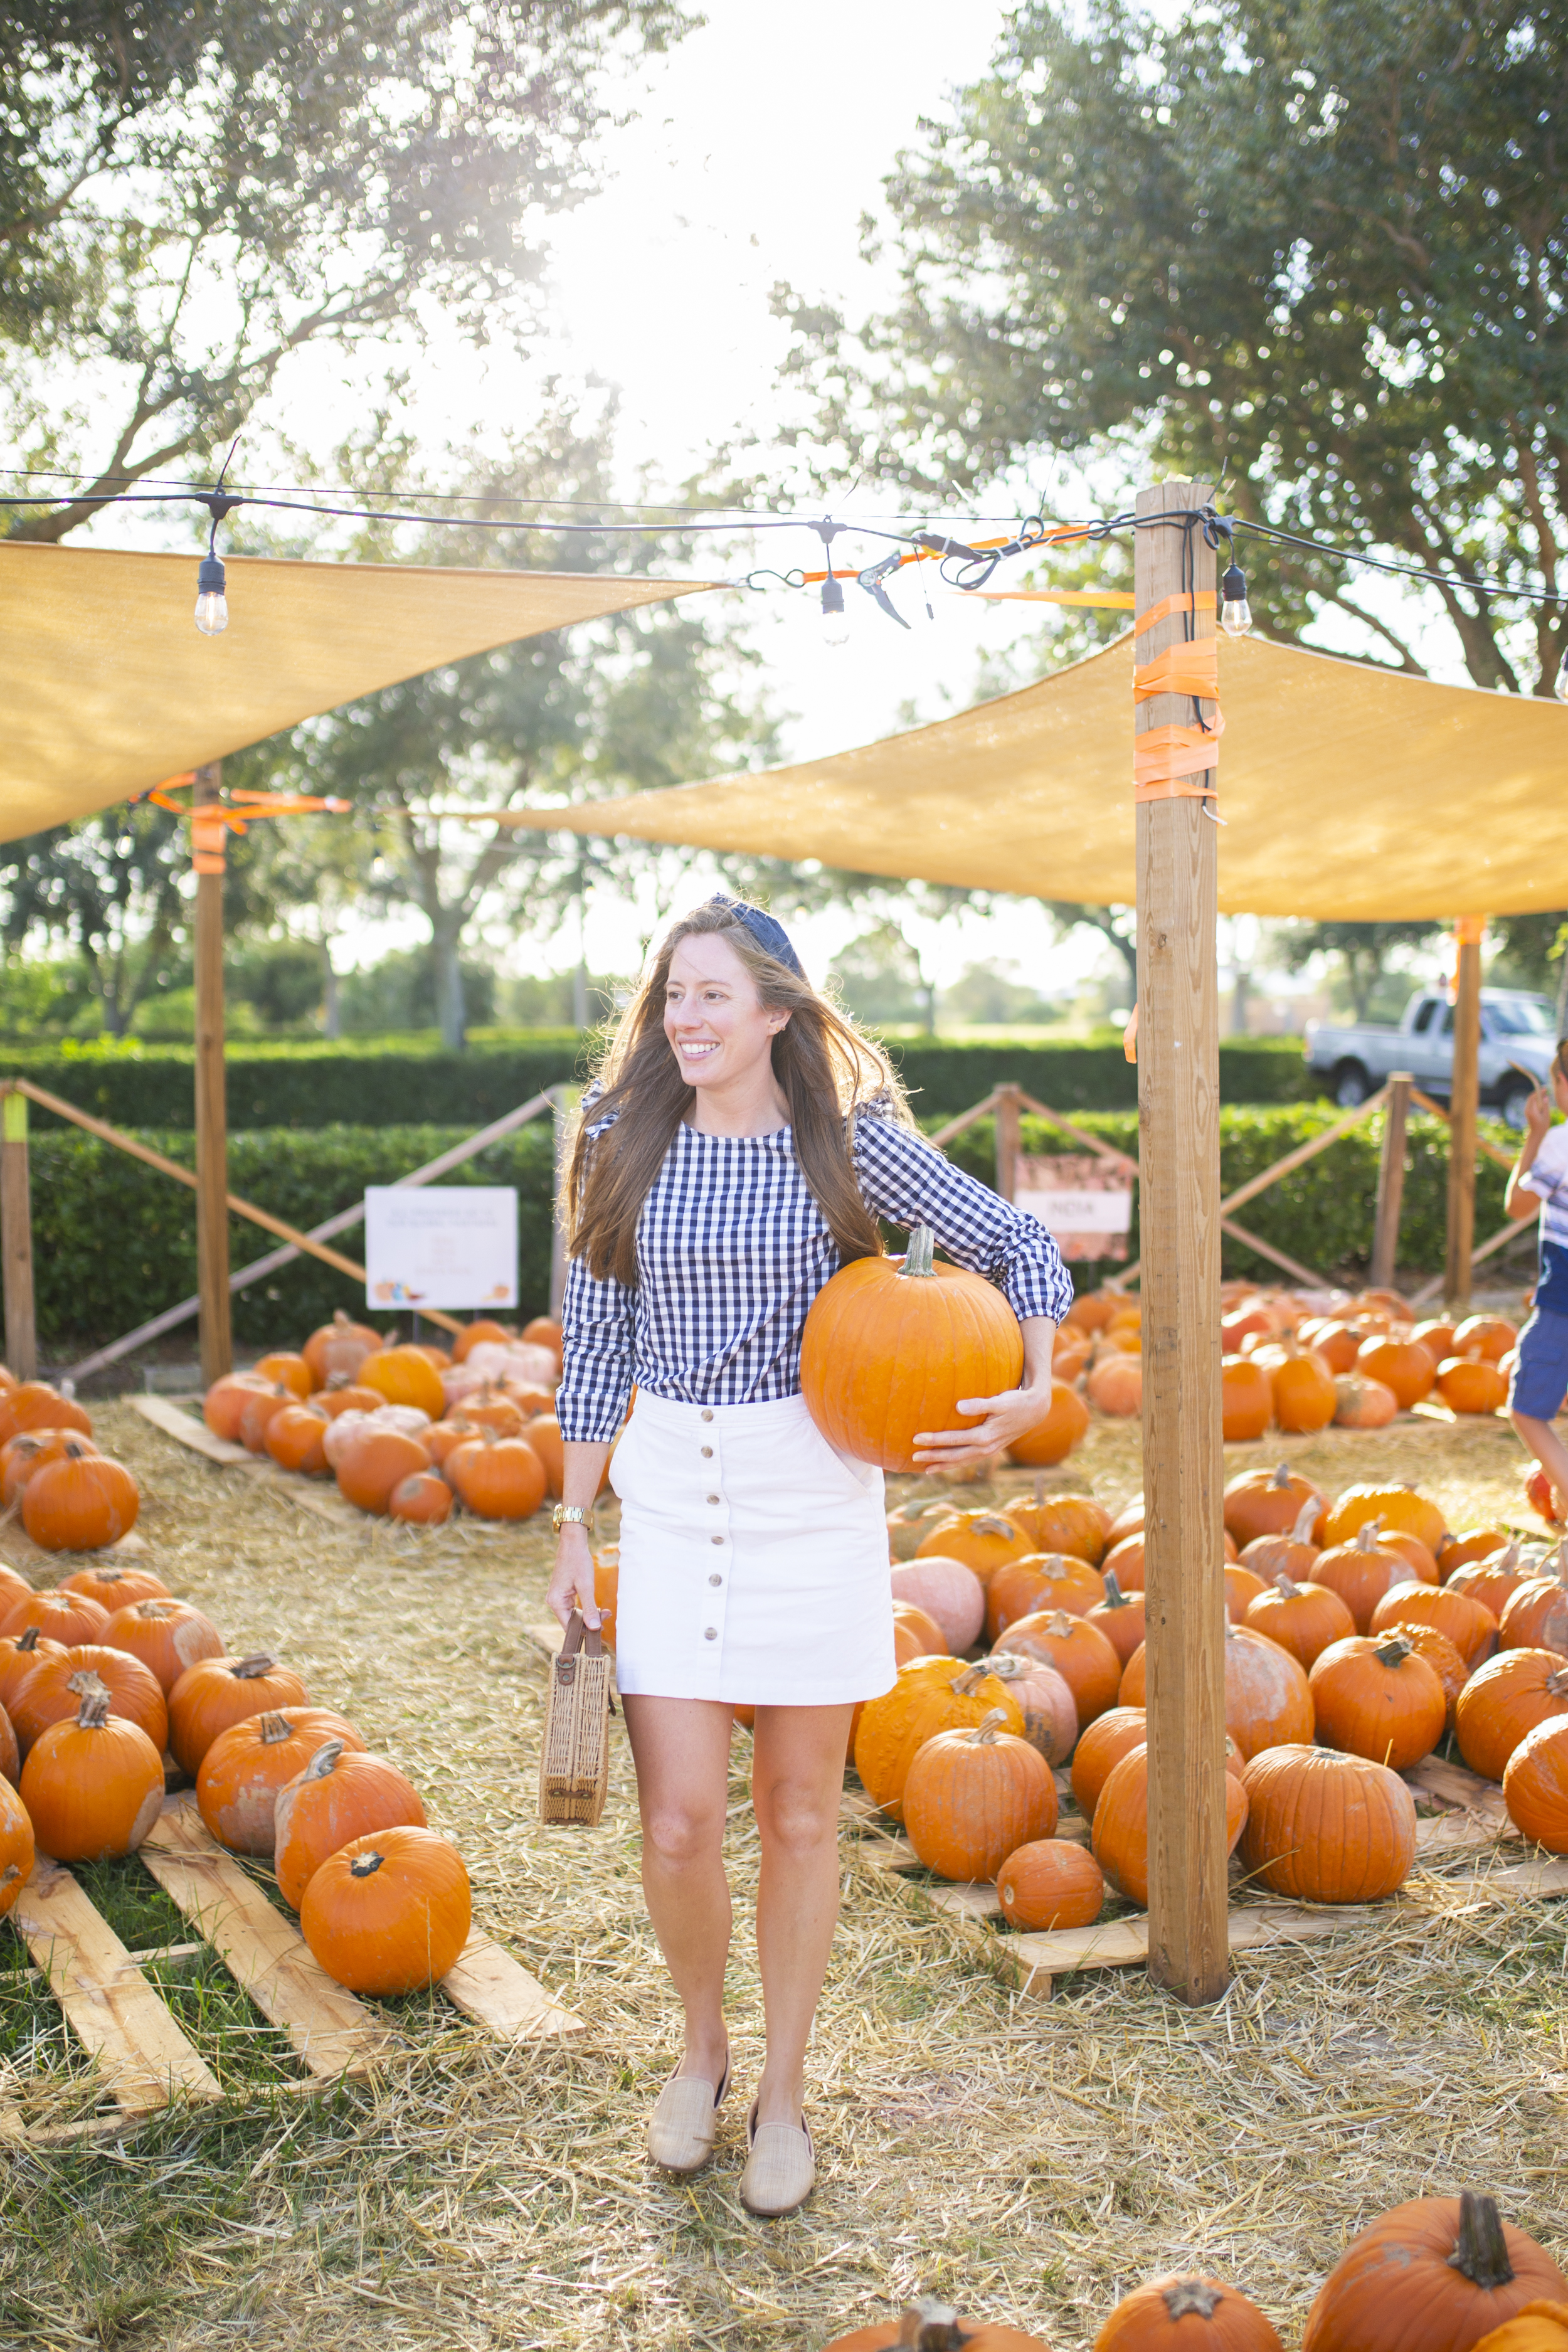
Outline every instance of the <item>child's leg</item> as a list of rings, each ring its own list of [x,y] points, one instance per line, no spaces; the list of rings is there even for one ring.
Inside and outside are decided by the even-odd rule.
[[[1544,1470],[1557,1495],[1559,1517],[1568,1518],[1568,1446],[1552,1425],[1568,1391],[1568,1317],[1535,1309],[1521,1336],[1510,1398],[1510,1418],[1519,1437]]]

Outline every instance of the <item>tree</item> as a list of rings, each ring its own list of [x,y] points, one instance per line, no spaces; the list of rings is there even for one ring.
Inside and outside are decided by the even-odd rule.
[[[1348,984],[1357,1022],[1366,1022],[1378,984],[1386,977],[1390,955],[1398,949],[1420,946],[1440,936],[1446,927],[1434,921],[1361,922],[1325,920],[1278,925],[1274,937],[1287,970],[1300,971],[1318,954],[1338,956]]]
[[[924,495],[1030,467],[1053,454],[1106,449],[1220,483],[1234,513],[1427,567],[1474,681],[1548,694],[1568,642],[1562,552],[1568,539],[1568,13],[1495,0],[1206,0],[1163,25],[1110,0],[1058,16],[1045,0],[1025,0],[1010,14],[992,73],[959,96],[951,125],[930,125],[888,184],[904,278],[900,307],[851,338],[839,317],[780,295],[800,330],[796,369],[820,385],[819,421],[850,460]],[[1255,545],[1252,597],[1273,634],[1289,638],[1327,605],[1356,616],[1400,668],[1421,671],[1408,632],[1355,592],[1365,575],[1306,553]],[[1553,592],[1536,607],[1502,602],[1474,578],[1483,569]]]
[[[894,920],[884,919],[852,940],[836,955],[829,969],[847,1008],[857,1018],[879,1026],[920,1024],[926,1034],[936,1034],[938,992],[918,950]]]
[[[118,482],[202,462],[242,427],[291,352],[309,345],[363,346],[394,331],[416,340],[436,307],[476,342],[524,324],[542,264],[531,221],[585,194],[584,147],[606,119],[596,77],[616,50],[660,47],[687,28],[674,0],[231,0],[195,8],[163,0],[79,0],[49,8],[27,1],[0,17],[0,334],[22,348],[6,373],[11,425],[36,466],[87,461],[94,477],[70,502],[14,526],[21,537],[55,541],[89,518]],[[76,369],[77,398],[60,403],[61,366]]]
[[[1114,950],[1125,967],[1131,1000],[1136,1001],[1138,976],[1135,908],[1129,907],[1099,906],[1078,902],[1045,901],[1046,909],[1060,935],[1065,936],[1080,928],[1095,931]]]

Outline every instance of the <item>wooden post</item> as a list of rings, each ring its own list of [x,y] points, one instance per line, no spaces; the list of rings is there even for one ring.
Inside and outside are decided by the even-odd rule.
[[[37,1370],[30,1199],[27,1097],[8,1085],[0,1097],[0,1258],[4,1266],[5,1361],[19,1381],[34,1380]]]
[[[1409,1074],[1394,1073],[1389,1078],[1380,1158],[1373,1238],[1369,1279],[1373,1287],[1388,1287],[1394,1283],[1396,1267],[1406,1144],[1406,1131],[1413,1078]]]
[[[1003,1199],[1011,1202],[1016,1197],[1021,1106],[1021,1089],[1015,1082],[998,1086],[995,1091],[995,1144],[996,1190]]]
[[[225,835],[222,826],[201,814],[221,797],[221,761],[196,770],[192,833],[196,885],[195,926],[196,1215],[201,1378],[205,1387],[232,1369],[231,1295],[229,1282],[224,990],[224,913]]]
[[[1481,941],[1484,918],[1461,918],[1455,927],[1458,950],[1451,1082],[1445,1305],[1449,1310],[1468,1311],[1471,1284],[1479,1084],[1479,1074],[1480,1020]]]
[[[1197,797],[1142,801],[1136,808],[1142,1285],[1143,1431],[1149,1756],[1149,1969],[1153,1979],[1190,2003],[1221,1997],[1229,1979],[1224,1769],[1223,1464],[1219,1351],[1220,1192],[1218,1115],[1217,827]],[[1190,588],[1196,596],[1195,636],[1214,638],[1215,562],[1198,528],[1163,523],[1138,529],[1133,543],[1136,614]],[[1206,507],[1208,488],[1172,481],[1138,493],[1137,518]],[[1135,705],[1135,733],[1194,721],[1190,697],[1165,694]],[[1135,657],[1144,665],[1187,635],[1179,611],[1138,636]]]

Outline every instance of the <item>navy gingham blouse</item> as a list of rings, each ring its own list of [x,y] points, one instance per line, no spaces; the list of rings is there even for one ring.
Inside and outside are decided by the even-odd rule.
[[[634,1383],[675,1402],[716,1405],[776,1401],[799,1393],[802,1328],[816,1296],[839,1266],[839,1251],[797,1164],[790,1127],[759,1138],[709,1135],[682,1123],[645,1202],[637,1230],[636,1287],[593,1276],[581,1258],[570,1265],[563,1303],[564,1369],[556,1405],[563,1436],[569,1441],[603,1442],[615,1436]],[[892,1116],[884,1097],[861,1106],[852,1127],[852,1159],[862,1196],[873,1213],[905,1229],[923,1223],[953,1262],[994,1282],[1019,1317],[1063,1318],[1073,1296],[1070,1279],[1047,1227],[955,1167],[930,1142]]]

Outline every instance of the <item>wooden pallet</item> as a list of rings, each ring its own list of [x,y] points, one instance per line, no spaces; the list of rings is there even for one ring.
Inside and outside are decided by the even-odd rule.
[[[996,1931],[1002,1909],[994,1884],[937,1885],[912,1877],[923,1868],[913,1848],[862,1791],[846,1790],[840,1818],[858,1834],[858,1858],[872,1873],[900,1881],[910,1897],[942,1917],[1006,1981],[1032,1998],[1049,1998],[1057,1976],[1082,1969],[1138,1965],[1148,1957],[1148,1927],[1145,1915],[1100,1922],[1087,1928],[1035,1934]],[[1442,1809],[1417,1821],[1417,1861],[1436,1864],[1461,1854],[1500,1855],[1506,1842],[1518,1842],[1498,1787],[1459,1765],[1431,1758],[1404,1776],[1415,1796]],[[1396,1899],[1374,1906],[1313,1906],[1268,1902],[1232,1904],[1228,1915],[1228,1941],[1231,1951],[1318,1939],[1387,1918],[1400,1907]],[[1478,1887],[1479,1901],[1496,1902],[1568,1894],[1568,1859],[1529,1859],[1490,1871]],[[1071,1804],[1066,1774],[1057,1773],[1058,1791],[1065,1799],[1056,1834],[1081,1843],[1089,1830]]]
[[[250,1874],[210,1837],[189,1797],[169,1797],[139,1857],[202,1939],[136,1955],[125,1948],[68,1870],[41,1857],[10,1915],[73,2032],[96,2063],[98,2084],[109,2109],[80,2123],[27,2128],[16,2106],[0,2103],[0,2138],[42,2144],[118,2131],[182,2100],[201,2105],[222,2101],[224,2090],[143,1970],[143,1964],[214,1949],[258,2011],[288,2037],[305,2071],[295,2089],[308,2091],[366,2075],[389,2044],[391,2032],[377,2011],[330,1979],[313,1958],[292,1917],[278,1910]],[[477,1930],[438,1990],[458,2011],[507,2042],[580,2037],[587,2028],[493,1939]]]

